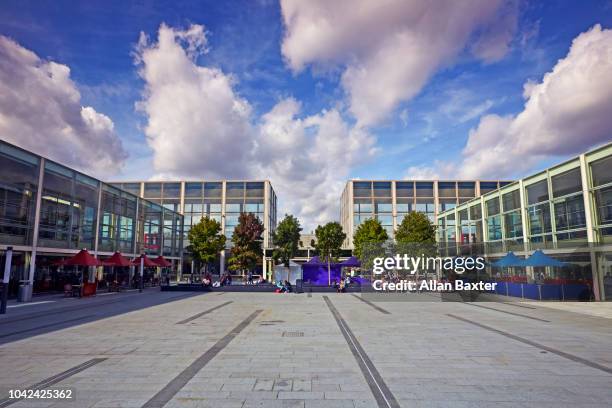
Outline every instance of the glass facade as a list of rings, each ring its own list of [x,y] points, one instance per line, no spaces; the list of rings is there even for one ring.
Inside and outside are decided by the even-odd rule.
[[[62,166],[46,161],[44,170],[39,229],[39,245],[45,247],[68,248],[76,249],[81,248],[94,249],[98,197],[100,182]]]
[[[511,268],[514,275],[508,277],[522,282],[552,285],[567,284],[583,285],[585,292],[580,295],[580,299],[588,299],[590,290],[596,300],[612,300],[612,272],[609,245],[612,241],[612,144],[608,144],[554,167],[514,183],[499,182],[500,189],[493,189],[495,182],[480,182],[480,192],[485,195],[459,204],[453,209],[443,211],[438,215],[437,223],[445,232],[438,234],[438,239],[445,240],[447,244],[456,241],[449,227],[453,216],[458,218],[462,242],[466,242],[465,235],[471,234],[471,210],[482,206],[485,211],[485,223],[482,228],[486,244],[486,253],[492,260],[501,258],[510,250],[524,257],[539,249],[550,252],[554,258],[570,263],[562,268],[553,267]],[[515,275],[522,270],[522,276]]]
[[[120,251],[128,258],[144,252],[153,256],[164,254],[171,260],[182,257],[182,215],[139,197],[132,192],[140,192],[141,183],[122,183],[108,184],[4,142],[0,141],[0,252],[7,246],[15,246],[15,262],[21,263],[14,268],[17,281],[31,281],[35,292],[64,289],[62,285],[73,275],[74,269],[59,267],[57,261],[74,255],[79,249],[85,248],[99,256],[109,256],[115,251]],[[165,190],[172,197],[175,191],[171,186]],[[95,277],[103,280],[105,275],[96,271]],[[155,217],[145,210],[155,208]],[[160,200],[164,185],[157,189]],[[162,231],[162,225],[169,227]]]
[[[596,234],[601,241],[607,243],[612,243],[612,157],[606,157],[593,161],[590,166],[592,177],[592,184],[591,193],[593,198],[595,210],[595,222]]]
[[[347,248],[352,247],[352,236],[361,223],[370,218],[378,219],[387,231],[390,237],[394,237],[394,231],[401,223],[408,213],[415,211],[425,213],[434,224],[437,214],[454,208],[461,203],[471,200],[478,195],[482,185],[493,185],[495,190],[500,183],[510,183],[508,182],[450,181],[383,181],[355,180],[348,182],[341,199],[341,223],[348,237],[343,245]],[[479,234],[474,231],[466,235],[478,240]],[[473,222],[483,223],[481,219]]]
[[[32,245],[32,240],[36,206],[36,199],[40,167],[40,159],[34,155],[0,142],[0,188],[0,243],[11,245]]]

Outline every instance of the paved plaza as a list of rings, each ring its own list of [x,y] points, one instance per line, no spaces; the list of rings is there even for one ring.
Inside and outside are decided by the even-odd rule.
[[[352,294],[291,294],[215,292],[198,294],[149,291],[86,299],[56,299],[43,304],[12,308],[0,321],[0,407],[243,407],[510,407],[609,407],[612,403],[612,323],[610,319],[524,303],[409,302],[374,302]],[[9,389],[35,388],[73,389],[73,400],[7,400]]]

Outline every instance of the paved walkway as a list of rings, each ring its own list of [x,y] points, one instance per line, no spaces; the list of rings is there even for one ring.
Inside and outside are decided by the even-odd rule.
[[[609,320],[525,304],[432,302],[374,302],[347,294],[284,295],[263,293],[207,293],[194,296],[169,299],[164,303],[124,313],[6,343],[0,346],[0,407],[221,407],[500,407],[609,407],[612,400],[612,325]],[[2,401],[10,388],[27,388],[37,384],[44,388],[71,388],[75,392],[73,401]],[[62,316],[69,321],[71,313],[63,308]],[[160,292],[140,296],[165,296]]]

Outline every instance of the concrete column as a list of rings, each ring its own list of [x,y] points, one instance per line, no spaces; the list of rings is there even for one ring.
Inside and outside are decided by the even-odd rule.
[[[349,181],[348,190],[348,209],[349,213],[348,230],[348,247],[353,249],[354,223],[354,196],[353,181]],[[310,243],[307,244],[310,245]]]
[[[595,207],[589,190],[590,184],[590,179],[586,157],[583,153],[579,158],[580,162],[581,181],[582,187],[582,192],[584,203],[586,228],[590,254],[594,295],[596,301],[601,301],[605,300],[605,294],[603,290],[603,276],[599,272],[597,257],[593,250],[593,246],[596,242],[598,238],[595,234],[594,228],[595,224],[594,216],[595,212]]]
[[[396,230],[398,225],[397,218],[397,200],[396,185],[396,181],[392,181],[392,186],[391,184],[392,190],[392,214],[393,228],[394,232]]]
[[[479,201],[480,201],[481,211],[481,218],[482,232],[483,242],[487,243],[488,239],[488,230],[486,222],[485,211],[485,204],[484,197],[480,196]]]
[[[226,212],[226,181],[222,181],[222,206],[221,223],[222,229],[221,233],[225,235]],[[222,250],[220,256],[220,274],[223,274],[225,271],[225,250]]]
[[[458,214],[457,208],[456,206],[453,210],[455,217],[455,242],[458,244],[462,243],[461,242],[461,227]]]
[[[225,250],[222,250],[220,254],[220,274],[223,274],[225,271]]]
[[[140,199],[138,196],[136,199],[136,209],[134,227],[133,248],[132,250],[134,255],[135,258],[139,252],[139,248],[137,247],[139,231],[139,225],[140,209]],[[142,238],[144,239],[144,233]],[[97,239],[96,237],[96,241],[97,243]],[[144,229],[144,224],[143,227]]]
[[[434,218],[435,220],[439,212],[439,199],[438,184],[438,180],[434,180],[433,183],[434,204]]]
[[[45,159],[41,157],[40,161],[40,165],[38,182],[36,199],[35,208],[35,216],[33,230],[31,259],[30,259],[28,279],[29,285],[33,285],[33,281],[34,277],[36,262],[36,256],[39,232],[39,228],[41,207],[42,193],[43,187],[44,175]],[[24,301],[28,301],[32,299],[24,299]]]
[[[101,206],[102,194],[102,183],[99,182],[98,191],[97,207],[96,214],[95,230],[94,241],[94,246],[93,251],[95,256],[97,257],[98,253],[100,222],[101,215],[100,215],[102,204]]]
[[[185,196],[185,183],[186,182],[182,181],[180,183],[180,205],[179,212],[180,214],[184,214]]]
[[[521,217],[523,234],[524,249],[525,253],[529,248],[528,237],[528,223],[527,219],[528,215],[526,210],[527,204],[525,195],[524,186],[523,180],[519,180],[519,188]]]
[[[269,206],[270,196],[270,186],[269,181],[264,181],[264,216],[263,225],[264,223],[263,241],[262,245],[264,249],[270,246],[269,238],[269,234],[271,230],[270,219],[269,221],[270,215],[270,210]]]

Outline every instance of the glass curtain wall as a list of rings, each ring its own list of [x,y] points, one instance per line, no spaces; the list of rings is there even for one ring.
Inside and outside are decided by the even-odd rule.
[[[134,253],[134,238],[136,231],[136,214],[137,198],[131,194],[110,186],[103,184],[102,191],[101,211],[99,237],[98,250],[108,252],[119,251],[123,253]]]
[[[375,217],[386,231],[389,238],[393,238],[394,234],[393,223],[393,215],[392,192],[391,182],[373,182],[373,201]]]
[[[488,251],[494,253],[499,252],[503,249],[502,240],[502,226],[500,210],[500,203],[498,197],[494,197],[485,201],[486,221],[488,239],[487,241]]]
[[[456,182],[439,182],[438,185],[439,209],[440,212],[448,210],[456,207],[457,203],[457,195]]]
[[[596,232],[600,241],[606,243],[612,243],[612,156],[592,162],[590,166],[592,183],[591,194],[594,200],[595,210],[595,224]],[[612,289],[612,276],[609,272],[612,268],[608,268],[608,274],[610,282],[610,286]],[[612,259],[612,255],[608,255],[605,259],[607,259],[610,266],[609,259]]]
[[[163,211],[163,207],[153,202],[144,202],[143,244],[145,254],[150,255],[160,255],[161,251],[162,239]]]
[[[522,218],[521,213],[520,190],[515,190],[502,195],[503,220],[504,228],[504,235],[506,247],[507,250],[517,250],[522,249],[523,237]]]
[[[585,244],[587,240],[586,223],[586,219],[582,189],[580,168],[576,168],[559,175],[552,176],[551,181],[556,235],[556,239],[559,246],[574,245],[578,243]]]
[[[25,152],[19,149],[0,143],[0,160],[2,164],[0,168],[0,241],[7,244],[20,245],[31,245],[36,207],[36,199],[40,166],[40,159],[34,155]]]
[[[354,201],[353,205],[354,219],[354,231],[367,219],[373,218],[372,189],[372,182],[360,182],[353,182],[353,191]]]
[[[233,232],[239,221],[239,217],[242,212],[247,213],[252,213],[258,217],[264,223],[264,209],[265,205],[264,196],[264,182],[226,182],[225,227],[225,234],[229,241],[231,239]]]
[[[45,164],[39,227],[39,246],[48,247],[77,249],[82,248],[93,249],[95,242],[95,228],[97,216],[97,208],[99,189],[99,182],[95,180],[47,160]]]
[[[460,204],[470,200],[476,196],[476,187],[475,182],[458,182],[458,199]]]
[[[544,179],[533,184],[526,186],[527,202],[527,212],[529,228],[529,240],[533,248],[537,248],[551,246],[552,240],[552,229],[550,205],[548,187],[548,181]]]
[[[434,188],[434,182],[415,182],[416,194],[416,199],[415,210],[423,213],[427,215],[430,220],[435,221],[435,211]]]
[[[398,181],[396,184],[396,199],[397,225],[400,225],[404,218],[409,212],[414,211],[415,195],[414,182],[405,182]]]

